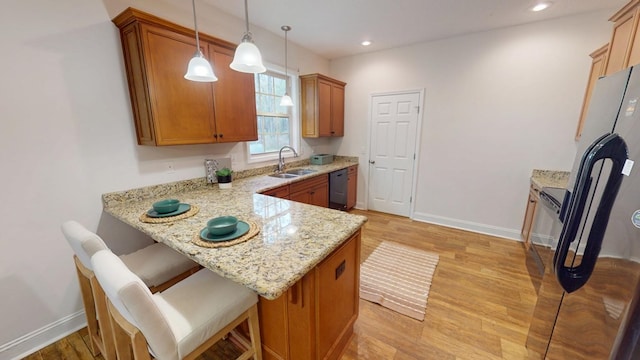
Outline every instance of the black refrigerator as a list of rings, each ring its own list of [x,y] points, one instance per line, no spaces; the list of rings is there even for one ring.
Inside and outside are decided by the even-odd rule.
[[[640,286],[640,163],[634,165],[634,161],[640,162],[640,65],[599,79],[595,86],[566,191],[558,200],[561,204],[556,221],[561,224],[561,230],[543,258],[545,270],[527,340],[527,347],[549,359],[640,359],[638,340],[640,333]]]

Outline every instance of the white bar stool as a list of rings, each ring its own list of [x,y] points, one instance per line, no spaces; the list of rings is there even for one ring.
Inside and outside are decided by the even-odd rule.
[[[112,327],[119,359],[150,359],[150,353],[156,358],[162,360],[171,360],[194,359],[243,322],[248,321],[250,337],[250,345],[238,359],[262,359],[257,303],[259,298],[253,291],[237,283],[219,276],[207,269],[203,269],[162,292],[152,294],[139,277],[129,270],[120,258],[106,249],[94,254],[91,260],[96,277],[100,283],[108,299]]]
[[[115,347],[112,336],[104,293],[95,278],[90,259],[95,252],[108,249],[103,240],[96,234],[90,231],[76,221],[68,221],[62,224],[62,232],[74,251],[74,258],[83,302],[87,319],[87,326],[90,338],[90,350],[94,356],[101,353],[106,360],[116,360]],[[132,253],[120,256],[124,263],[141,278],[144,283],[153,292],[161,291],[194,273],[200,269],[198,265],[187,257],[160,243],[156,243]]]

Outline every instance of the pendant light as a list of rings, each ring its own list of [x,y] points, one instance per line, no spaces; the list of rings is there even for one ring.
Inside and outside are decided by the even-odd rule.
[[[285,25],[280,28],[285,32],[285,93],[281,100],[280,105],[281,106],[289,107],[293,106],[293,102],[291,97],[288,94],[288,73],[287,50],[287,33],[291,30],[290,26]]]
[[[252,35],[249,29],[248,7],[247,0],[245,0],[245,10],[246,30],[240,43],[236,49],[234,58],[230,66],[231,69],[241,72],[248,73],[262,73],[266,71],[266,69],[262,62],[262,57],[258,48],[253,42]]]
[[[194,20],[194,24],[196,40],[196,51],[194,57],[189,62],[187,71],[183,78],[188,80],[200,82],[214,82],[218,80],[214,73],[210,64],[204,57],[200,48],[198,31],[196,17],[195,0],[192,0],[192,4]]]

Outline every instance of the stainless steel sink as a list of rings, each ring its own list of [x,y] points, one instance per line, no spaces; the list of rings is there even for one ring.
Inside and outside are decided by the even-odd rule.
[[[298,177],[299,175],[288,173],[274,173],[276,174],[271,174],[267,176],[278,178],[285,179]]]
[[[301,175],[305,175],[317,172],[317,170],[309,169],[295,169],[287,171],[286,170],[286,174],[291,174],[300,176]]]

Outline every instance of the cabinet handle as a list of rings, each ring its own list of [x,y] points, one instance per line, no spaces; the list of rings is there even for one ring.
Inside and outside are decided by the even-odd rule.
[[[220,134],[219,137],[222,138],[223,138],[223,134]]]
[[[217,134],[213,134],[213,137],[216,138],[219,136]]]
[[[536,201],[537,200],[532,200],[534,199],[528,201],[531,203],[535,203]]]
[[[297,288],[298,284],[296,283],[292,285],[292,286],[288,293],[289,301],[290,303],[295,304],[297,303]]]
[[[297,304],[299,301],[300,307],[304,307],[303,295],[302,290],[302,284],[298,283],[294,283],[289,291],[289,302],[292,304]]]
[[[311,191],[310,194],[313,195],[315,194],[315,191]]]

